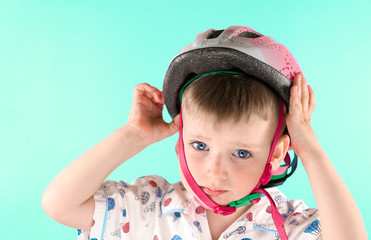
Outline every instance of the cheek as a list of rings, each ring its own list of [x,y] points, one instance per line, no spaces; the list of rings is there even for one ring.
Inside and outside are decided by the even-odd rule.
[[[206,154],[201,153],[186,149],[185,151],[187,164],[190,172],[197,182],[205,173],[205,168],[204,164],[206,164],[206,162],[202,160],[204,160],[206,156]]]
[[[200,184],[204,183],[204,177],[202,176],[205,176],[205,171],[202,169],[204,169],[202,165],[194,161],[187,161],[189,170],[192,176],[196,182],[196,183],[200,185]]]
[[[203,170],[204,168],[202,165],[203,161],[201,161],[197,158],[199,158],[199,154],[191,149],[188,149],[186,146],[185,148],[185,152],[186,160],[188,167],[189,171],[190,171],[192,176],[198,184],[199,183],[202,181],[202,176],[205,175]],[[180,162],[179,165],[179,171],[183,185],[188,185],[186,181],[180,166]],[[189,187],[186,189],[188,190],[191,188]],[[180,157],[179,155],[178,158]]]
[[[180,178],[182,183],[188,192],[190,189],[190,188],[185,178],[181,169],[180,164],[179,167],[179,172]]]
[[[240,166],[235,168],[233,176],[230,176],[234,179],[232,181],[233,186],[237,186],[235,190],[238,194],[239,193],[243,195],[247,193],[245,192],[249,192],[255,187],[262,175],[264,170],[264,166],[255,164],[251,164],[250,166]]]
[[[191,188],[188,184],[184,176],[182,171],[181,170],[180,165],[179,168],[179,172],[182,184],[183,184],[188,193],[192,194],[192,196],[196,198],[200,203],[202,202],[193,191]]]

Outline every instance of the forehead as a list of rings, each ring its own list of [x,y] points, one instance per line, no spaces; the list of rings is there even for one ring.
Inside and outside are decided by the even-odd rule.
[[[246,142],[260,144],[267,142],[272,141],[275,129],[273,121],[264,120],[256,114],[250,114],[249,118],[243,118],[238,121],[229,120],[221,121],[217,121],[215,116],[204,113],[195,113],[187,111],[187,109],[182,109],[183,130],[185,137],[193,137],[206,139],[221,140],[237,142]]]

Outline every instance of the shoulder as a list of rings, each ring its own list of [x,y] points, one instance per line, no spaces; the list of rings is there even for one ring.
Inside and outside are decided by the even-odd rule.
[[[95,209],[93,219],[93,225],[90,232],[89,237],[93,238],[104,233],[107,239],[120,239],[123,233],[128,239],[138,238],[138,234],[153,234],[153,223],[155,218],[159,216],[160,210],[160,205],[163,195],[171,185],[167,180],[160,176],[152,175],[135,179],[131,184],[124,181],[115,181],[109,180],[105,181],[94,195],[95,205]]]
[[[100,190],[108,199],[111,197],[113,201],[118,201],[122,205],[130,205],[132,208],[134,205],[145,206],[149,204],[147,203],[152,203],[161,198],[163,194],[171,185],[167,180],[160,176],[153,175],[141,177],[136,179],[130,184],[122,180],[118,181],[105,181],[102,186]]]
[[[276,188],[268,188],[267,191],[270,194],[276,205],[277,209],[286,220],[290,219],[292,217],[298,218],[296,216],[302,215],[306,217],[318,216],[318,209],[314,208],[309,208],[305,203],[305,202],[299,199],[288,199],[281,191]],[[266,199],[264,202],[269,203],[268,199],[265,198],[267,197],[262,197]]]
[[[276,188],[268,188],[267,191],[271,196],[275,203],[278,211],[286,220],[284,225],[288,235],[290,239],[295,238],[302,239],[301,237],[305,235],[307,236],[303,239],[317,239],[321,232],[318,209],[308,207],[303,200],[295,199],[288,199],[281,191]],[[261,201],[258,205],[260,206],[260,211],[266,213],[260,215],[262,219],[258,219],[263,223],[266,223],[267,227],[273,227],[274,223],[271,214],[271,207],[269,201],[266,196],[263,196]]]
[[[167,180],[160,176],[155,175],[151,175],[149,176],[144,176],[136,179],[131,183],[130,184],[126,182],[121,180],[119,181],[114,181],[108,180],[104,182],[102,186],[107,192],[112,191],[117,191],[117,189],[121,189],[124,190],[126,189],[134,192],[139,191],[146,190],[151,191],[159,187],[160,188],[165,188],[169,186],[170,184]]]

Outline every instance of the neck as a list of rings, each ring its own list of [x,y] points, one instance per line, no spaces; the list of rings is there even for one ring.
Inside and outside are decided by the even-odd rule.
[[[248,210],[254,205],[252,204],[251,204],[247,206],[243,206],[236,209],[236,210],[237,211],[232,214],[224,216],[216,213],[213,212],[215,211],[208,209],[206,209],[207,215],[210,216],[217,218],[224,219],[235,219],[235,220]]]
[[[243,214],[249,209],[251,208],[253,204],[249,204],[251,205],[241,207],[236,209],[236,212],[232,214],[224,216],[219,214],[215,214],[213,210],[206,210],[208,223],[210,232],[212,239],[218,239],[223,232],[239,218]]]

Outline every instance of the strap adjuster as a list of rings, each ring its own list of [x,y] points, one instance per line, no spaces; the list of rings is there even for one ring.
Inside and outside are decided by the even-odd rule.
[[[219,206],[214,208],[214,212],[218,214],[223,215],[223,216],[233,214],[235,211],[236,213],[236,208],[234,207],[223,206]]]
[[[261,198],[259,193],[254,193],[252,194],[251,194],[242,198],[239,200],[231,202],[227,205],[230,207],[233,207],[238,208],[244,206],[250,205],[250,204],[254,203],[254,204],[259,202]]]

